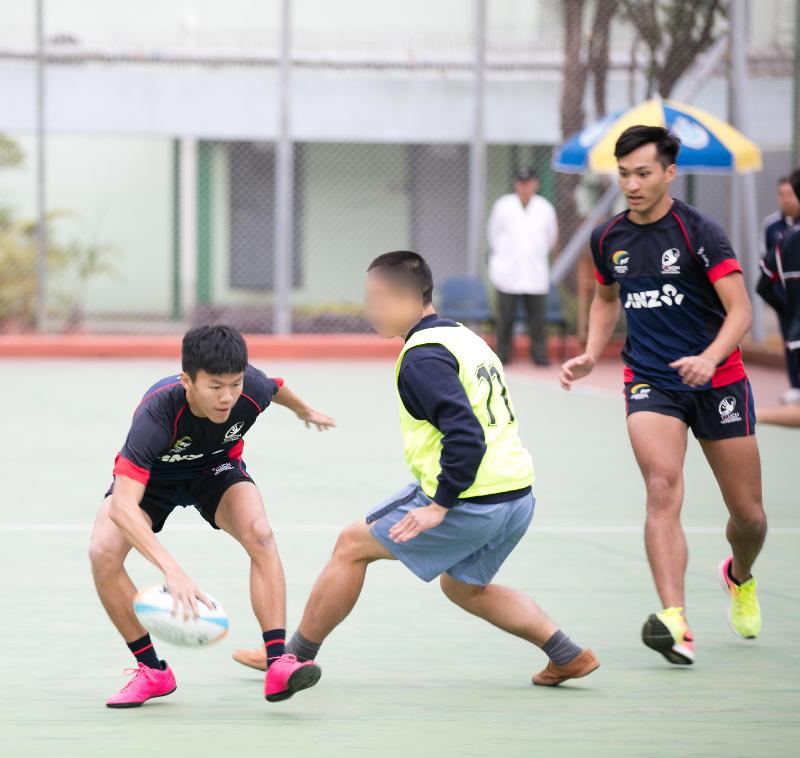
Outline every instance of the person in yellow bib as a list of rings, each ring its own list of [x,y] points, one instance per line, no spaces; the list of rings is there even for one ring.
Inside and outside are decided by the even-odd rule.
[[[367,317],[381,337],[406,337],[395,370],[402,436],[406,462],[416,480],[373,509],[364,520],[346,527],[340,534],[333,555],[314,585],[300,624],[286,650],[300,661],[314,659],[323,641],[356,605],[369,564],[380,559],[399,560],[426,583],[438,577],[442,591],[454,604],[496,626],[541,648],[550,659],[545,669],[533,676],[533,684],[550,686],[591,673],[600,665],[591,650],[579,647],[550,620],[532,600],[515,590],[492,583],[495,574],[526,532],[534,511],[532,459],[520,440],[518,423],[500,360],[480,337],[459,323],[438,317],[432,305],[433,282],[430,268],[421,256],[406,250],[379,255],[368,268],[366,287]]]

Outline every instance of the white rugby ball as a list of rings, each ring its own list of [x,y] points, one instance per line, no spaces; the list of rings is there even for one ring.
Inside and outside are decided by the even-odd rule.
[[[182,606],[173,616],[173,597],[163,585],[157,585],[142,590],[136,594],[133,604],[134,612],[141,623],[149,632],[162,641],[181,646],[201,646],[215,643],[225,637],[229,628],[229,620],[223,608],[206,592],[206,596],[213,603],[213,607],[209,608],[198,600],[199,619],[191,616],[185,620]]]

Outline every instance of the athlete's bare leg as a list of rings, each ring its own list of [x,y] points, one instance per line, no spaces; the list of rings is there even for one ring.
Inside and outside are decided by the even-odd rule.
[[[394,556],[371,534],[369,526],[363,522],[347,526],[339,536],[332,556],[315,583],[305,608],[298,631],[307,640],[320,643],[349,615],[357,601],[364,583],[367,566],[372,562],[383,559],[393,560]]]
[[[733,552],[732,572],[735,579],[743,582],[750,577],[752,567],[763,545],[767,530],[767,521],[762,502],[761,470],[759,453],[755,435],[721,440],[700,440],[701,446],[716,478],[729,513],[726,535]]]
[[[640,411],[628,415],[627,425],[634,453],[645,482],[647,493],[645,536],[646,552],[656,587],[663,607],[685,607],[684,580],[688,557],[688,552],[685,537],[680,521],[680,515],[684,492],[683,467],[687,443],[687,426],[680,419],[648,411]]]
[[[251,560],[250,581],[250,590],[252,607],[262,631],[286,628],[286,594],[284,573],[275,538],[266,516],[263,501],[257,487],[252,482],[238,482],[227,489],[221,499],[215,515],[217,525],[230,534],[244,547]]]
[[[447,574],[441,574],[440,583],[443,592],[451,601],[466,611],[487,621],[505,631],[541,647],[553,636],[558,629],[533,600],[522,593],[504,586],[492,584],[484,586],[469,584],[457,580]]]
[[[97,515],[92,532],[89,553],[93,578],[98,594],[105,609],[111,620],[126,642],[133,642],[148,633],[138,620],[133,610],[133,601],[137,590],[124,567],[124,562],[131,548],[116,525],[111,520],[108,513],[111,500],[110,496],[103,501]],[[147,514],[143,512],[144,517],[149,520]]]

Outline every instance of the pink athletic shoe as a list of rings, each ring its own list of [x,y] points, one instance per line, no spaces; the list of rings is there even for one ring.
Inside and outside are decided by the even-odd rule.
[[[120,691],[107,700],[106,705],[110,708],[130,708],[142,706],[149,699],[168,695],[175,691],[176,685],[174,674],[167,664],[163,661],[165,668],[161,670],[150,668],[141,663],[134,669],[125,669],[124,673],[133,677],[124,685]]]
[[[312,661],[299,662],[295,655],[285,654],[270,664],[265,681],[265,698],[272,703],[288,699],[297,692],[311,687],[317,683],[321,676],[321,669]]]

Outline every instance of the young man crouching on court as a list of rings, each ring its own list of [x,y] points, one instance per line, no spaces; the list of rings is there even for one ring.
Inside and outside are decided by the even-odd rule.
[[[149,389],[136,409],[123,447],[115,460],[114,479],[97,514],[91,538],[90,556],[94,581],[103,606],[138,663],[131,680],[105,704],[112,708],[138,707],[151,698],[166,696],[177,688],[171,668],[156,655],[152,640],[132,611],[136,589],[123,564],[132,547],[163,572],[164,583],[182,614],[198,616],[198,604],[209,602],[156,536],[175,507],[193,505],[212,528],[225,531],[240,543],[250,558],[250,589],[253,610],[263,632],[267,673],[264,693],[268,701],[284,700],[319,677],[319,668],[285,654],[285,583],[281,561],[260,493],[242,460],[245,435],[271,403],[286,406],[309,426],[325,429],[335,425],[331,418],[310,408],[278,379],[272,379],[248,363],[246,343],[237,329],[221,325],[198,327],[187,332],[182,343],[182,373],[161,379]]]

